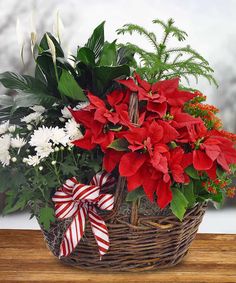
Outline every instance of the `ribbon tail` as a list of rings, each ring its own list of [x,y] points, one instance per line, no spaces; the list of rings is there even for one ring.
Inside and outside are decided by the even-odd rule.
[[[59,258],[63,256],[67,256],[71,254],[75,249],[82,237],[84,233],[85,227],[85,221],[87,213],[87,212],[86,208],[82,207],[81,206],[78,210],[71,223],[64,234],[63,239],[60,246],[60,253]]]
[[[94,235],[96,242],[98,246],[100,257],[100,261],[102,257],[108,250],[110,245],[109,240],[108,230],[103,220],[98,214],[95,208],[93,207],[89,209],[88,215],[91,225],[92,231]]]

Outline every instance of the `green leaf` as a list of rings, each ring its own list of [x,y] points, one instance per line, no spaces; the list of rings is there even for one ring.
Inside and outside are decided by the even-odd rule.
[[[84,47],[86,47],[90,49],[94,52],[95,56],[95,58],[98,58],[103,47],[104,43],[104,27],[105,21],[103,21],[100,25],[95,28],[91,36],[88,40]]]
[[[214,194],[210,194],[210,197],[213,201],[219,203],[220,205],[223,201],[224,200],[223,193],[222,191],[218,191],[217,194],[213,195]]]
[[[117,56],[115,40],[111,43],[105,42],[103,49],[101,53],[99,65],[102,66],[112,66],[116,65],[116,60]]]
[[[172,188],[173,198],[171,202],[170,207],[173,213],[178,219],[182,221],[183,218],[185,213],[188,206],[188,201],[180,190],[176,188]]]
[[[68,71],[64,70],[62,70],[62,73],[59,81],[58,88],[61,94],[71,98],[75,100],[83,101],[87,101],[87,99],[82,89],[78,84],[74,78]]]
[[[59,43],[51,33],[48,32],[44,34],[41,40],[39,46],[39,50],[41,54],[44,51],[48,51],[49,49],[48,43],[47,36],[51,39],[55,47],[56,51],[56,57],[64,57],[64,53]]]
[[[218,166],[216,172],[217,176],[220,178],[221,178],[225,175],[225,171],[221,168]]]
[[[9,204],[7,204],[3,210],[3,213],[4,215],[9,214],[15,212],[19,210],[23,210],[24,207],[25,209],[26,204],[26,200],[22,198],[19,198],[13,206],[12,206]]]
[[[2,94],[1,96],[0,94],[0,103],[1,109],[4,108],[5,108],[9,107],[13,105],[13,101],[14,101],[12,96]]]
[[[3,211],[4,216],[5,215],[16,211],[25,209],[25,208],[27,205],[29,200],[32,199],[33,195],[33,193],[32,188],[25,187],[24,186],[25,190],[17,191],[16,189],[10,188],[12,189],[6,192],[6,202],[5,200],[6,205]]]
[[[126,198],[126,202],[134,202],[145,195],[143,188],[140,187],[128,193],[127,194]]]
[[[61,163],[60,166],[61,164],[61,168],[63,175],[63,176],[67,176],[72,175],[70,176],[74,175],[73,176],[77,174],[77,169],[79,168],[75,167],[75,164],[71,163],[68,162],[68,157],[67,160],[66,159],[65,163]]]
[[[55,67],[55,66],[53,63],[52,57],[49,52],[44,52],[40,54],[39,54],[36,60],[37,64],[40,68],[46,78],[48,87],[50,91],[54,93],[54,95],[58,95],[59,97],[59,94],[57,90],[57,86],[58,82],[57,81],[57,77],[60,76],[61,72],[61,70]],[[55,70],[57,70],[57,74],[56,74]]]
[[[130,75],[130,69],[128,65],[122,65],[120,66],[110,66],[112,67],[102,66],[96,67],[94,70],[94,72],[98,80],[102,82],[104,85],[113,80],[123,76],[124,77],[126,77]]]
[[[94,78],[96,79],[95,83],[97,92],[100,94],[104,93],[106,90],[111,84],[114,79],[117,79],[122,77],[126,77],[130,75],[130,69],[128,65],[123,65],[121,66],[115,66],[107,67],[103,66],[95,67],[94,70]]]
[[[78,48],[77,55],[77,59],[87,65],[95,66],[95,56],[94,52],[90,49],[86,47],[81,47],[83,48]]]
[[[183,185],[182,191],[184,195],[188,202],[188,207],[193,207],[196,202],[196,198],[194,192],[194,188],[193,183],[191,180],[190,183],[186,185]]]
[[[56,97],[51,96],[46,87],[40,80],[34,78],[29,76],[21,75],[9,72],[4,73],[0,74],[0,80],[4,86],[10,89],[13,89],[19,92],[16,96],[12,97],[4,95],[0,95],[0,105],[6,107],[10,107],[12,113],[18,108],[25,107],[29,107],[36,104],[47,106],[51,105],[57,101]]]
[[[36,65],[35,70],[35,78],[40,81],[44,84],[47,85],[47,81],[45,76],[42,71],[39,65]]]
[[[213,199],[213,204],[216,209],[221,209],[223,207],[225,199],[226,198],[224,194],[220,192],[221,196],[218,200],[219,201],[214,201]]]
[[[126,151],[128,148],[128,143],[125,139],[119,138],[121,139],[117,139],[112,142],[108,147],[109,148],[115,149],[117,151]]]
[[[55,97],[49,95],[39,94],[41,95],[36,95],[28,93],[22,93],[15,96],[14,99],[13,109],[29,107],[37,104],[42,105],[48,108],[48,107],[53,105],[54,103],[58,102],[58,99]]]
[[[129,49],[127,46],[122,46],[118,49],[117,54],[117,63],[115,64],[119,65],[123,65],[126,64],[130,66],[134,61],[134,54],[136,53]]]
[[[5,72],[0,74],[0,81],[6,88],[33,94],[48,94],[48,91],[46,85],[44,84],[39,80],[30,76],[26,75],[22,75],[11,72]]]
[[[41,208],[39,212],[39,220],[40,224],[42,224],[45,229],[45,230],[49,230],[50,226],[50,223],[55,221],[55,217],[54,210],[51,208],[47,206],[46,206],[42,208]]]
[[[191,178],[199,180],[200,178],[199,174],[198,176],[198,171],[196,169],[195,170],[193,166],[190,166],[186,168],[185,171]]]
[[[6,167],[7,168],[0,167],[0,192],[3,192],[7,190],[8,189],[14,190],[18,189],[21,185],[25,185],[27,182],[23,172],[22,173],[22,168],[13,168],[13,167],[10,169]]]

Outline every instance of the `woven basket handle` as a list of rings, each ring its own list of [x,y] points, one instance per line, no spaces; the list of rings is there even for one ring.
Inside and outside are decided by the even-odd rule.
[[[126,179],[123,177],[119,176],[118,179],[116,190],[114,198],[115,198],[114,203],[114,207],[111,213],[107,214],[104,218],[104,220],[110,220],[115,218],[118,212],[123,200],[124,192],[126,185]],[[130,98],[129,109],[129,117],[131,122],[135,124],[137,124],[139,115],[138,108],[138,100],[137,93],[132,93]],[[137,203],[133,203],[132,207],[131,216],[131,224],[135,225],[137,224],[138,216],[138,205]]]

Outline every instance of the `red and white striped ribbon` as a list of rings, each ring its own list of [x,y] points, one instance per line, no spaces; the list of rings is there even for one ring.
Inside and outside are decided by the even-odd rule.
[[[109,237],[106,225],[102,218],[97,213],[95,206],[102,210],[112,210],[114,205],[114,197],[110,194],[104,193],[100,193],[101,190],[106,191],[115,184],[115,179],[109,174],[105,172],[98,172],[93,178],[90,185],[79,184],[75,177],[68,179],[62,187],[57,190],[52,199],[55,205],[55,214],[58,219],[65,219],[71,217],[73,218],[71,223],[64,234],[62,242],[60,246],[60,257],[70,255],[76,247],[84,234],[86,216],[88,216],[94,236],[98,246],[100,257],[106,253],[109,248]]]

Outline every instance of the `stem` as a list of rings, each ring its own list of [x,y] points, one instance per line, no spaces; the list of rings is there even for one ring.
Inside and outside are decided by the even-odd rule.
[[[161,44],[160,45],[161,47],[159,48],[158,55],[159,60],[161,60],[162,54],[163,56],[163,52],[165,48],[165,46],[164,48],[167,39],[169,35],[169,32],[166,32],[166,33]],[[163,70],[161,70],[158,75],[157,80],[160,80],[163,73]],[[168,56],[166,56],[163,62],[166,63],[166,62],[168,58]]]
[[[75,159],[74,153],[72,153],[72,157],[75,165],[76,168],[78,165],[76,158]]]
[[[59,175],[60,172],[57,167],[55,163],[54,166],[53,164],[55,174],[57,178],[58,184],[61,185],[60,174]]]

